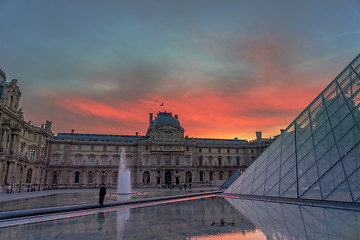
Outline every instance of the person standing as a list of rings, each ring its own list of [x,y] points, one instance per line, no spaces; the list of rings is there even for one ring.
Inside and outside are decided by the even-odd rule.
[[[99,195],[99,203],[100,207],[104,207],[104,205],[103,204],[106,193],[106,188],[104,183],[102,183],[100,188]]]

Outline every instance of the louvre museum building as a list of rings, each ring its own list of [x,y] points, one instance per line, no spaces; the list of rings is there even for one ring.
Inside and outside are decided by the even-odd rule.
[[[133,187],[179,187],[185,184],[196,186],[219,186],[236,170],[244,171],[269,145],[273,139],[263,139],[260,132],[256,132],[256,139],[252,141],[231,139],[190,138],[184,135],[184,130],[181,125],[178,116],[167,112],[159,112],[155,117],[151,112],[149,115],[147,132],[143,135],[138,134],[130,135],[80,134],[72,130],[67,133],[58,133],[55,137],[51,129],[53,123],[49,121],[40,126],[35,126],[25,121],[22,110],[19,106],[21,92],[17,84],[17,80],[7,81],[5,73],[0,69],[0,125],[1,129],[0,142],[0,184],[1,192],[11,191],[31,191],[58,188],[88,188],[97,187],[100,183],[104,183],[111,187],[116,187],[119,174],[119,163],[123,152],[124,160],[131,173],[131,182]]]

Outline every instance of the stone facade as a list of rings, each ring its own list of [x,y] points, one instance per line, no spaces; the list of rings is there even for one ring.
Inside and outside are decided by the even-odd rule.
[[[1,129],[0,168],[0,185],[3,191],[24,191],[57,188],[86,188],[97,187],[100,183],[104,183],[111,187],[116,187],[119,172],[118,167],[122,151],[124,151],[126,164],[131,172],[131,182],[133,187],[178,187],[191,184],[193,186],[219,186],[237,169],[244,170],[261,154],[273,140],[261,138],[261,132],[257,132],[257,139],[253,141],[230,139],[187,138],[177,116],[167,112],[159,112],[154,119],[151,112],[149,116],[149,126],[146,134],[142,136],[137,133],[133,135],[80,134],[73,130],[69,133],[59,133],[55,137],[51,130],[52,122],[48,121],[40,127],[33,126],[30,122],[24,122],[22,110],[18,108],[21,94],[16,81],[6,82],[6,75],[0,70],[1,82],[0,124]]]

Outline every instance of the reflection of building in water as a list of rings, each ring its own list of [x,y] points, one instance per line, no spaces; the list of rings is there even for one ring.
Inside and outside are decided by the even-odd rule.
[[[170,204],[155,205],[150,207],[136,208],[130,210],[130,215],[125,228],[124,236],[128,237],[135,236],[140,239],[158,239],[160,235],[163,239],[173,239],[167,237],[182,236],[184,240],[185,237],[200,236],[204,234],[211,235],[215,235],[219,233],[231,233],[235,231],[240,233],[250,232],[255,231],[255,227],[244,217],[239,213],[226,201],[222,198],[204,198],[200,199],[178,202],[174,202]],[[234,223],[234,225],[228,224],[224,226],[218,226],[222,219],[227,223]],[[141,223],[136,228],[136,236],[133,232],[137,223]]]
[[[360,225],[360,211],[355,211],[343,210],[331,208],[327,208],[308,206],[302,206],[294,204],[288,204],[272,202],[258,201],[234,198],[225,198],[233,207],[250,221],[266,235],[268,239],[343,239],[359,239],[360,233],[359,227]]]
[[[29,122],[25,122],[22,111],[19,105],[21,94],[16,79],[6,83],[6,74],[0,70],[0,181],[0,191],[8,191],[37,190],[46,188],[89,187],[94,187],[102,182],[113,187],[117,186],[118,171],[121,149],[125,148],[127,165],[131,172],[133,186],[157,187],[190,184],[194,186],[211,185],[221,185],[236,169],[245,170],[266,148],[273,139],[262,138],[261,132],[256,132],[257,139],[253,141],[234,139],[215,139],[191,138],[184,136],[184,132],[177,115],[173,116],[172,113],[159,112],[155,118],[150,112],[149,125],[146,135],[141,136],[137,133],[132,135],[76,134],[73,129],[70,133],[60,133],[54,137],[51,128],[52,122],[48,121],[40,127],[36,127]]]
[[[287,198],[338,201],[360,203],[360,67],[360,55],[358,55],[319,95],[256,160],[226,191],[225,193],[254,195],[268,197],[283,197]]]

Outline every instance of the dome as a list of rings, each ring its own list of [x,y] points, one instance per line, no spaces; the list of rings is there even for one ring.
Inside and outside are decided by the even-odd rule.
[[[172,113],[163,112],[159,112],[154,120],[152,125],[158,127],[156,126],[160,126],[168,124],[176,127],[181,128],[180,122],[178,121],[177,117],[172,116]]]

